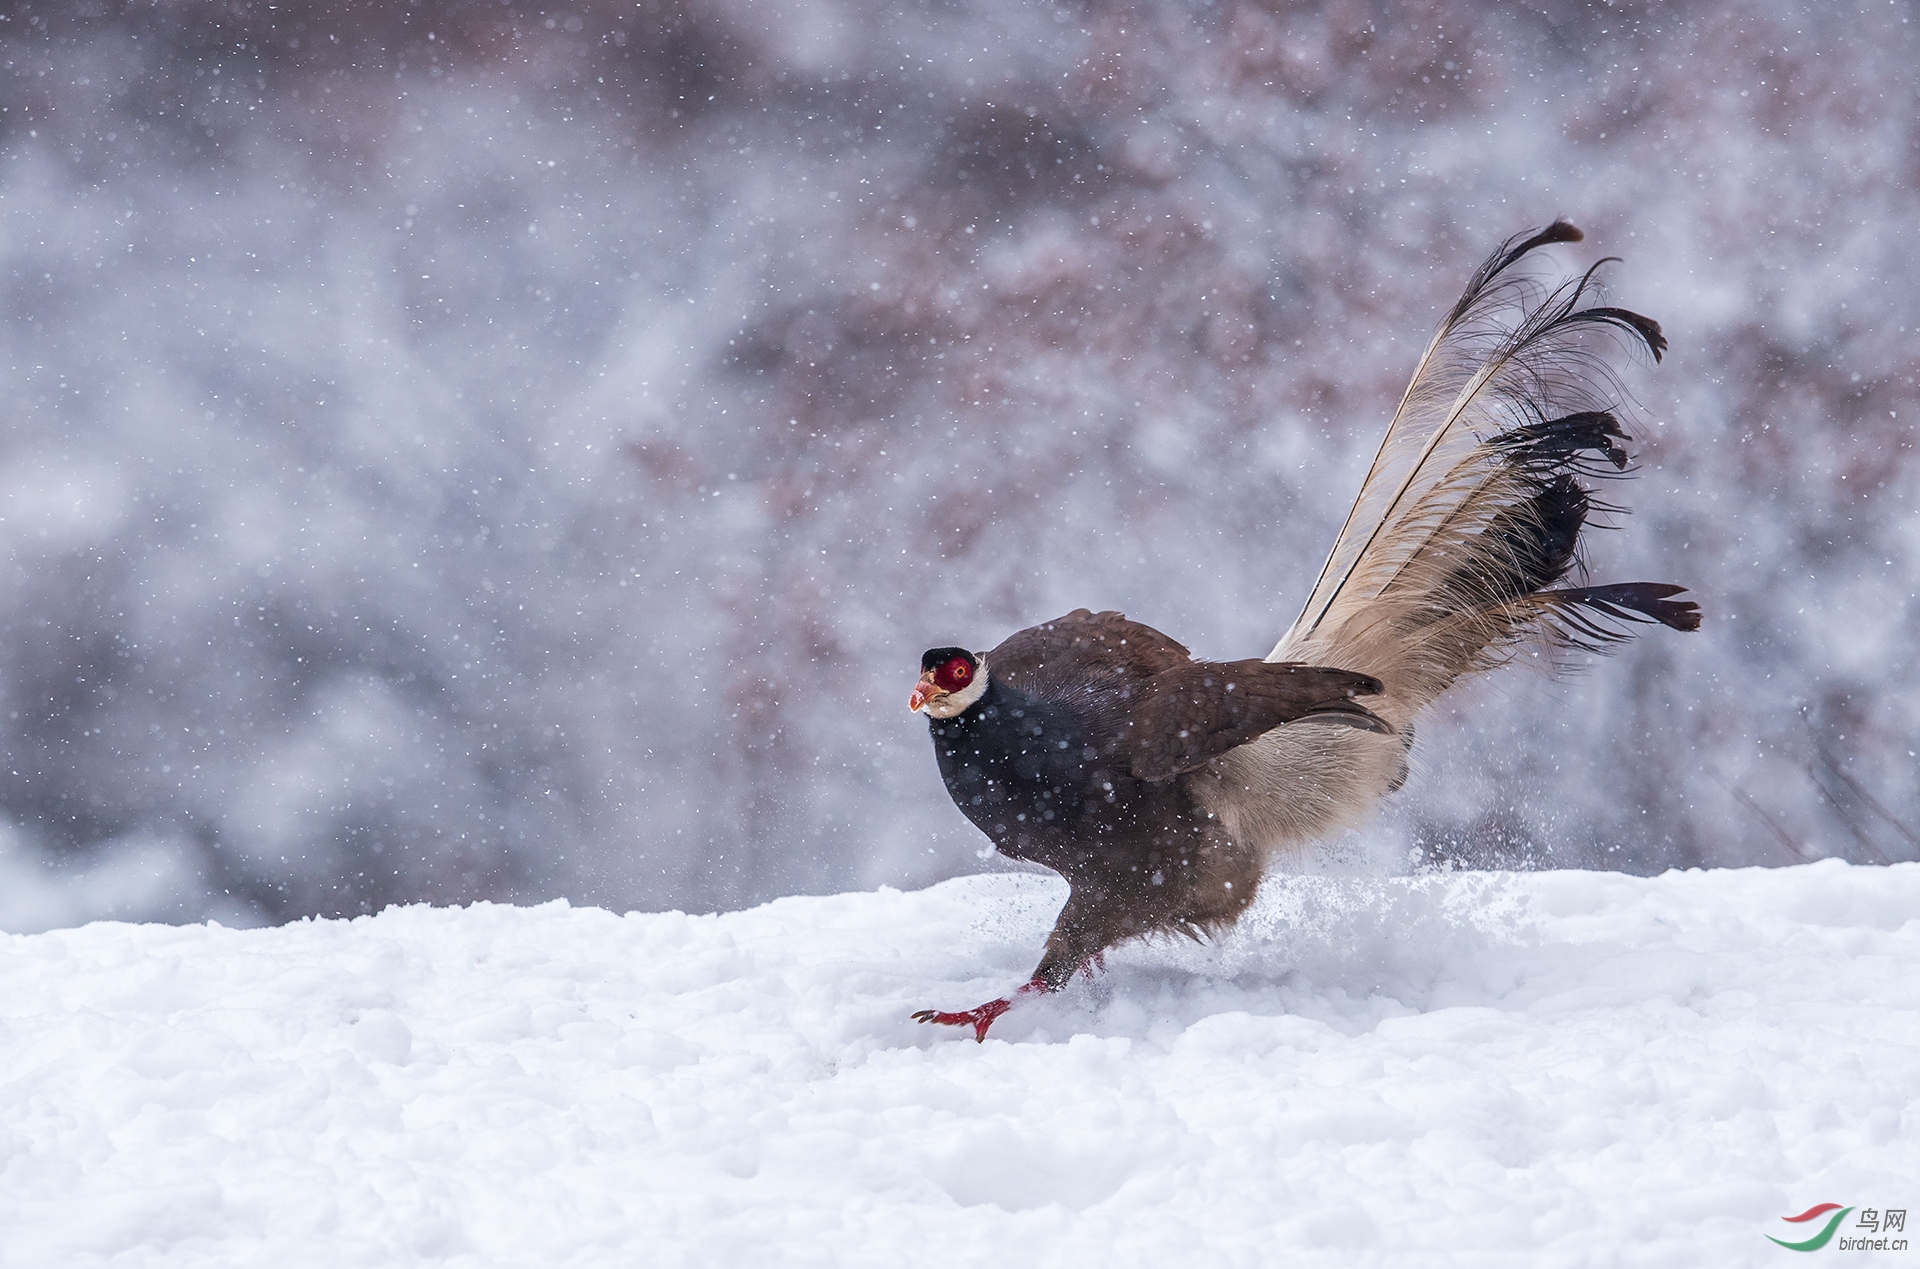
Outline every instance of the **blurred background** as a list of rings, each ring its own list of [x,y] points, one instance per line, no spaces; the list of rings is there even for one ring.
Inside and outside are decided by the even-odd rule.
[[[1031,0],[589,0],[543,7],[515,0],[65,0],[0,5],[0,928],[29,930],[99,918],[256,922],[478,898],[713,910],[789,893],[922,884],[992,865],[940,788],[921,722],[904,705],[924,646],[977,646],[1075,606],[1118,607],[1216,658],[1262,655],[1297,611],[1425,338],[1476,262],[1504,236],[1564,214],[1589,232],[1565,266],[1616,253],[1608,296],[1659,318],[1673,343],[1664,366],[1630,368],[1640,479],[1615,491],[1634,511],[1593,543],[1595,577],[1686,582],[1709,614],[1696,637],[1657,631],[1568,683],[1518,671],[1456,696],[1422,729],[1418,771],[1376,827],[1334,853],[1369,867],[1581,866],[1625,869],[1920,858],[1915,418],[1920,417],[1920,12],[1914,3],[1036,3]]]

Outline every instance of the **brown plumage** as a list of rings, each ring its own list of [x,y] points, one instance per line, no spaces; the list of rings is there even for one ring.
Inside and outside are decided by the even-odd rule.
[[[1615,400],[1622,395],[1602,354],[1606,335],[1622,334],[1659,359],[1667,345],[1656,322],[1621,308],[1587,304],[1595,269],[1548,288],[1517,266],[1539,247],[1581,239],[1573,225],[1561,223],[1509,240],[1480,267],[1428,346],[1300,616],[1264,661],[1194,662],[1180,643],[1118,614],[1080,611],[1015,634],[983,657],[955,647],[929,650],[911,705],[927,709],[942,776],[958,807],[1007,854],[1061,871],[1072,889],[1026,992],[1056,989],[1117,941],[1163,931],[1218,931],[1244,912],[1271,861],[1358,822],[1404,781],[1413,723],[1420,711],[1461,676],[1497,667],[1524,645],[1603,652],[1645,621],[1692,631],[1700,614],[1671,584],[1569,585],[1592,500],[1583,479],[1619,475],[1628,463]],[[924,1010],[917,1019],[987,1030],[1013,997],[954,1014]]]

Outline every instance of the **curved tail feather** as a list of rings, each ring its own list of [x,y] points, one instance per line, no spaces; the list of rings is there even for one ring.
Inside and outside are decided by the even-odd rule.
[[[1643,582],[1586,586],[1580,551],[1588,517],[1598,504],[1584,480],[1614,479],[1629,471],[1628,437],[1616,411],[1626,396],[1605,356],[1609,334],[1660,359],[1668,346],[1657,322],[1628,309],[1590,303],[1600,263],[1550,286],[1519,265],[1540,247],[1582,240],[1576,227],[1558,220],[1543,230],[1512,237],[1482,263],[1426,348],[1301,614],[1266,659],[1351,669],[1378,677],[1384,688],[1367,706],[1401,735],[1385,736],[1349,728],[1284,726],[1216,760],[1202,798],[1236,838],[1273,850],[1355,823],[1406,776],[1406,745],[1415,715],[1462,676],[1503,665],[1523,644],[1544,643],[1552,650],[1604,652],[1649,623],[1693,631],[1701,613],[1678,586]]]
[[[1558,220],[1545,229],[1509,239],[1481,265],[1429,345],[1302,613],[1270,657],[1365,669],[1386,682],[1395,724],[1404,723],[1461,675],[1501,664],[1519,643],[1540,638],[1555,646],[1600,651],[1631,636],[1633,625],[1650,620],[1684,630],[1698,626],[1698,608],[1666,598],[1680,590],[1647,583],[1548,590],[1582,569],[1578,548],[1594,500],[1580,478],[1614,477],[1628,470],[1627,441],[1614,405],[1624,394],[1593,336],[1623,334],[1658,360],[1668,346],[1657,322],[1624,308],[1589,303],[1600,263],[1551,287],[1517,266],[1540,246],[1581,240],[1578,228]]]

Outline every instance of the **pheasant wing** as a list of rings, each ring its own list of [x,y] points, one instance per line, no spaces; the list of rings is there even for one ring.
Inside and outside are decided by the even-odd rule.
[[[1352,698],[1379,693],[1381,682],[1367,675],[1344,670],[1295,664],[1246,660],[1227,663],[1191,662],[1162,672],[1121,693],[1125,716],[1112,731],[1135,777],[1159,781],[1193,769],[1284,724],[1307,720],[1333,722],[1390,735],[1392,728]]]
[[[1081,609],[1013,634],[985,655],[992,675],[1015,688],[1047,700],[1063,702],[1111,691],[1123,685],[1142,681],[1173,667],[1190,664],[1190,653],[1183,645],[1146,625],[1132,621],[1115,611],[1095,613]]]

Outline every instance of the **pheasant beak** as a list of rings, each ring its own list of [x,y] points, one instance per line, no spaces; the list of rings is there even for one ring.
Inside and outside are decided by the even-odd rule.
[[[909,702],[911,712],[920,712],[927,704],[939,691],[934,682],[934,674],[930,670],[923,673],[911,694]]]

